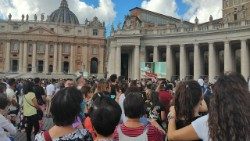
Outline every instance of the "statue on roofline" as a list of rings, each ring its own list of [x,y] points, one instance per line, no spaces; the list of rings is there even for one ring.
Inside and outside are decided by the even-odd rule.
[[[37,15],[35,14],[34,16],[34,20],[37,21]]]
[[[23,13],[22,16],[22,22],[23,22],[25,17]]]
[[[11,13],[10,12],[8,16],[9,20],[10,22],[12,17]]]
[[[30,20],[29,19],[29,15],[27,13],[26,17],[26,21]]]

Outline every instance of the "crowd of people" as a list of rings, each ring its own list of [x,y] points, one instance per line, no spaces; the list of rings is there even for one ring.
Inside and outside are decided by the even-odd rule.
[[[250,83],[247,82],[242,75],[235,73],[227,73],[220,76],[214,84],[211,84],[205,79],[170,82],[164,79],[152,80],[148,79],[134,80],[127,80],[123,77],[115,74],[111,75],[108,79],[86,79],[79,75],[75,80],[71,79],[50,80],[37,78],[33,79],[2,79],[0,83],[0,141],[14,141],[16,132],[26,132],[27,141],[35,140],[36,141],[153,141],[176,140],[193,140],[216,141],[246,141],[250,140]],[[45,129],[43,125],[45,120],[49,118],[53,119],[53,124],[51,128]]]

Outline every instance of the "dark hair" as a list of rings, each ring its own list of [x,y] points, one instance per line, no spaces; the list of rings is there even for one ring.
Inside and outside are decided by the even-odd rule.
[[[33,90],[34,86],[34,83],[28,80],[24,82],[23,87],[23,93],[26,94],[29,92],[34,92],[34,88]]]
[[[16,82],[17,81],[13,78],[12,78],[8,80],[8,84],[11,86],[15,84]]]
[[[120,107],[119,104],[112,99],[105,95],[100,93],[97,94],[97,96],[93,102],[93,103],[90,114],[91,121],[96,132],[101,135],[107,137],[111,135],[114,131],[116,127],[120,120],[120,117],[122,112]]]
[[[7,85],[5,83],[1,82],[0,85],[0,93],[4,93],[6,91],[7,87]]]
[[[38,77],[34,79],[34,83],[37,84],[40,82],[40,77],[39,79]]]
[[[132,86],[128,87],[124,94],[125,94],[125,96],[130,93],[140,93],[141,91],[139,87],[135,86]]]
[[[213,90],[213,94],[211,98],[210,105],[208,122],[209,128],[209,135],[212,141],[213,140],[249,140],[250,126],[250,95],[248,89],[247,83],[243,76],[237,73],[228,73],[230,74],[225,74],[219,77],[217,81],[214,85],[212,89]]]
[[[0,94],[0,109],[4,110],[8,105],[9,103],[9,101],[6,95],[1,93]]]
[[[91,88],[88,86],[84,86],[81,88],[81,92],[85,97],[89,94],[87,93],[90,93]]]
[[[176,110],[176,114],[177,120],[184,119],[184,124],[187,125],[191,123],[193,118],[194,118],[194,109],[199,103],[202,98],[202,91],[200,86],[198,82],[193,80],[189,80],[191,81],[186,81],[180,82],[176,88],[176,90],[174,98],[174,105]]]
[[[152,91],[150,96],[150,100],[152,103],[153,108],[154,107],[160,104],[158,93],[154,91]]]
[[[112,74],[110,77],[110,81],[113,82],[115,82],[117,78],[117,75],[116,74]]]
[[[143,98],[141,93],[136,92],[134,93],[132,92],[127,94],[125,99],[124,102],[124,107],[125,115],[130,118],[139,118],[145,114],[145,110]]]
[[[50,110],[52,115],[53,121],[57,126],[64,126],[71,125],[75,120],[77,116],[80,112],[81,111],[81,107],[80,105],[82,101],[82,96],[81,92],[74,87],[67,87],[69,88],[65,88],[57,92],[53,98],[52,99],[51,106]]]
[[[81,75],[76,78],[76,82],[78,82],[78,80],[81,80],[79,79],[84,77]]]

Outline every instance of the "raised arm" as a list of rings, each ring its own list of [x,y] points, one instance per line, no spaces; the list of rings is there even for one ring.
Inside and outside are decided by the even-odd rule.
[[[194,129],[192,126],[192,125],[187,126],[181,129],[176,130],[176,116],[174,107],[172,106],[170,109],[170,113],[168,117],[169,122],[168,125],[168,130],[167,134],[168,140],[198,140],[199,138]]]

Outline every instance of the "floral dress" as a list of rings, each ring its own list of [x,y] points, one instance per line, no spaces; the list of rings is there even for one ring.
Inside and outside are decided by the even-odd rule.
[[[56,141],[93,141],[91,134],[85,129],[77,129],[77,130],[71,133],[58,138],[54,138],[51,140]],[[35,141],[46,141],[44,137],[43,132],[40,133],[35,136]]]

